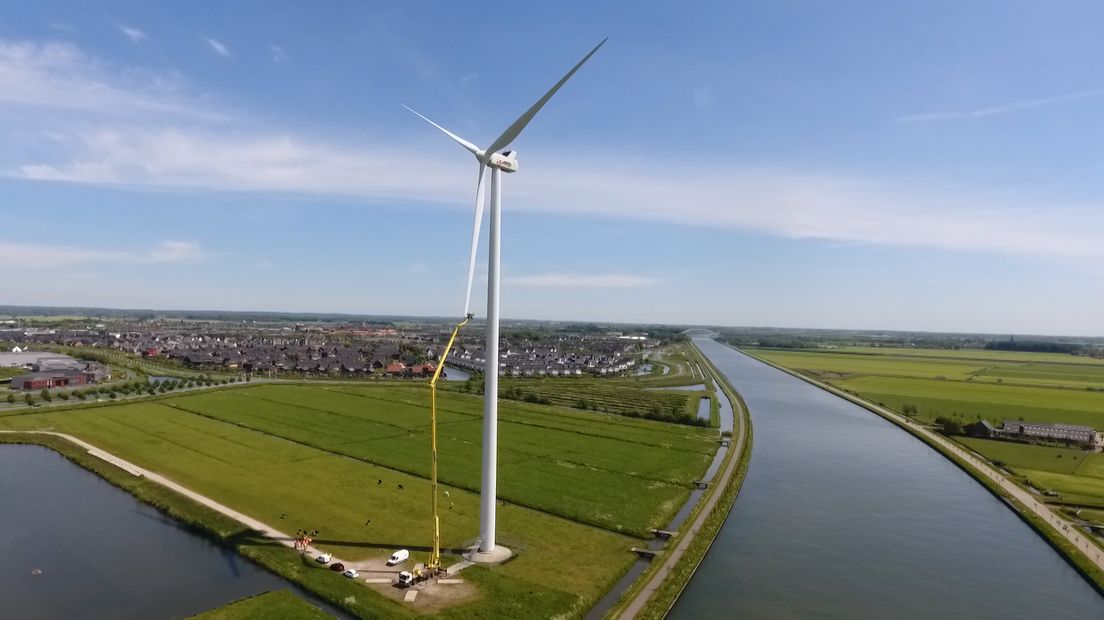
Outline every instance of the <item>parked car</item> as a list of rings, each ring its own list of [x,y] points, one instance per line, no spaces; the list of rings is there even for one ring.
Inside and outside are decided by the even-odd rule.
[[[343,576],[350,578],[355,578],[359,576],[359,572],[355,569],[351,568],[344,571]]]
[[[405,549],[400,549],[392,554],[388,560],[387,563],[388,566],[393,566],[405,562],[409,557],[409,551]]]
[[[316,562],[323,564],[328,564],[332,558],[331,554],[323,553],[316,558]]]
[[[334,563],[330,565],[330,570],[337,572],[342,572],[345,570],[345,566],[339,562],[338,563]]]

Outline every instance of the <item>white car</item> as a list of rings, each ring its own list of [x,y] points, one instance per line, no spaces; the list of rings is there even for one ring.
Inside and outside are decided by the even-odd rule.
[[[316,558],[316,562],[323,564],[328,564],[332,558],[331,554],[323,553]]]
[[[351,568],[344,571],[343,576],[350,578],[355,578],[359,576],[359,572],[355,569]]]

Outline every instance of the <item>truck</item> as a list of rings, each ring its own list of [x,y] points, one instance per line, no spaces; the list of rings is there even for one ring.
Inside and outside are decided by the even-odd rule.
[[[424,564],[419,563],[410,571],[403,571],[399,573],[397,584],[400,588],[406,588],[428,580],[441,571],[436,571],[425,568]]]

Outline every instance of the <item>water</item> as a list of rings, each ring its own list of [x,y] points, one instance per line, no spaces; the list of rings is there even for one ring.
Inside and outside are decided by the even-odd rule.
[[[8,618],[156,619],[188,616],[265,590],[294,589],[288,582],[256,566],[232,552],[181,528],[176,522],[46,448],[23,445],[0,445],[0,585],[1,617]]]
[[[697,411],[697,419],[708,421],[710,418],[711,400],[707,397],[700,399]]]
[[[623,592],[633,584],[636,579],[647,567],[651,560],[642,558],[635,562],[630,569],[584,617],[584,620],[599,620],[617,603]],[[695,487],[680,509],[663,529],[672,532],[678,531],[689,517],[692,511],[707,490],[707,488]],[[726,396],[714,382],[717,396],[720,403],[720,425],[719,432],[732,431],[734,427],[734,416],[731,404]],[[700,480],[711,484],[730,448],[722,444],[718,434],[718,448],[708,468]],[[706,398],[699,401],[698,418],[708,419],[710,401]],[[667,546],[668,541],[657,538],[647,541],[647,548],[658,550]]]
[[[465,370],[446,365],[444,372],[446,381],[466,381],[471,377],[471,373]]]
[[[732,511],[713,546],[672,611],[671,618],[971,618],[1104,618],[1104,599],[1040,537],[972,478],[915,438],[873,414],[711,340],[694,340],[744,397],[752,414],[754,443],[748,475]]]

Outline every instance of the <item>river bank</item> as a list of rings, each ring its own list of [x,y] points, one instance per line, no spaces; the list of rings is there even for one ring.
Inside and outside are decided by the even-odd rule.
[[[858,405],[893,423],[921,440],[966,472],[991,493],[1005,501],[1011,510],[1033,529],[1057,551],[1100,593],[1104,596],[1104,549],[1059,515],[988,463],[984,457],[896,412],[745,351],[741,352],[819,388]]]
[[[827,620],[923,619],[941,617],[1001,620],[1011,617],[1083,618],[1104,615],[1104,599],[1027,525],[1007,511],[1006,503],[980,487],[967,473],[935,452],[922,441],[871,412],[719,343],[705,342],[701,348],[740,393],[751,414],[755,440],[748,471],[738,498],[711,549],[669,614],[672,619],[711,617],[797,618],[815,617]]]
[[[720,465],[721,474],[709,491],[700,498],[683,522],[689,521],[689,525],[681,528],[652,562],[623,594],[619,603],[603,616],[625,620],[633,618],[663,618],[667,614],[709,550],[736,499],[747,470],[751,449],[751,424],[747,409],[737,392],[695,344],[698,361],[706,366],[727,401],[734,420],[721,422],[719,436],[722,444],[727,441],[729,446]]]

